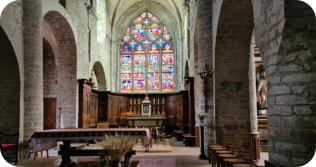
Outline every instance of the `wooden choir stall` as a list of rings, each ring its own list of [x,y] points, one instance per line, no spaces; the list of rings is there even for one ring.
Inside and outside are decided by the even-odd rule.
[[[79,123],[78,121],[79,128],[93,128],[98,127],[99,124],[105,124],[109,127],[149,127],[160,126],[164,128],[168,134],[172,134],[176,130],[182,131],[185,134],[195,134],[194,121],[194,104],[191,91],[190,89],[184,91],[169,93],[158,93],[148,94],[147,99],[145,94],[136,93],[134,94],[124,93],[102,92],[93,89],[93,83],[87,80],[79,80]],[[144,105],[145,100],[147,100],[148,104]]]

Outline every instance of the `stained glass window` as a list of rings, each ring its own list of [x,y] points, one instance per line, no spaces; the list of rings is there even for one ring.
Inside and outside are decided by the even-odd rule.
[[[127,29],[122,36],[120,66],[121,92],[125,92],[130,93],[134,92],[138,93],[151,92],[164,92],[173,91],[174,83],[174,55],[172,38],[165,26],[161,24],[160,20],[150,12],[143,12],[140,16],[136,18],[132,24]]]

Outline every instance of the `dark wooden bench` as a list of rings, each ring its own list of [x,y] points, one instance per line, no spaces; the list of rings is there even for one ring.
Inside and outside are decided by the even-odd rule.
[[[62,167],[75,166],[75,164],[73,163],[71,163],[70,156],[99,156],[103,153],[107,154],[107,152],[106,150],[96,149],[80,149],[84,147],[85,147],[86,144],[81,145],[77,147],[71,147],[67,146],[67,145],[71,143],[66,142],[66,146],[65,145],[61,145],[60,147],[60,151],[58,151],[58,155],[61,155],[63,163],[59,166]],[[128,167],[130,158],[133,156],[131,155],[136,155],[136,151],[135,150],[131,150],[124,155],[124,163],[123,167]]]
[[[209,144],[208,147],[208,160],[210,164],[212,160],[212,149],[215,148],[226,148],[224,146],[217,144]]]
[[[195,144],[196,136],[192,136],[191,134],[183,134],[184,142],[185,146],[188,146],[193,147]]]

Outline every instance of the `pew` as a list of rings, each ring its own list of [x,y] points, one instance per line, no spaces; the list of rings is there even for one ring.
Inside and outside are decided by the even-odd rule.
[[[34,132],[31,138],[31,143],[35,145],[40,145],[49,141],[63,141],[63,144],[60,146],[59,155],[61,155],[62,161],[59,167],[65,167],[76,166],[71,160],[70,156],[85,155],[97,155],[95,154],[101,150],[90,151],[84,150],[75,150],[71,148],[71,142],[81,140],[87,140],[85,141],[94,140],[98,140],[100,141],[105,140],[105,136],[127,136],[132,137],[136,139],[140,138],[144,140],[145,151],[149,152],[149,147],[151,139],[151,134],[148,128],[76,128],[72,129],[56,129],[46,130],[38,132]],[[130,153],[126,154],[127,158],[133,154],[133,150]]]

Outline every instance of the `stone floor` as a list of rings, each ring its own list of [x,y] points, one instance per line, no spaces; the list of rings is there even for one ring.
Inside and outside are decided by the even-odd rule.
[[[138,152],[131,158],[130,162],[131,162],[130,166],[133,167],[210,167],[211,165],[205,160],[198,160],[199,151],[199,147],[185,147],[182,142],[178,142],[173,138],[170,143],[172,147],[172,152],[162,152],[158,153],[154,152],[152,153]],[[39,158],[34,161],[32,156],[31,159],[23,160],[19,161],[18,166],[25,167],[57,167],[61,161],[60,156],[57,156],[57,149],[51,149],[49,152],[50,158],[46,159],[46,151],[43,155],[43,158]],[[77,167],[92,167],[98,165],[98,157],[71,157],[73,161],[77,163]],[[261,153],[261,159],[259,162],[259,166],[264,166],[264,160],[269,158],[267,153]]]
[[[183,142],[178,142],[173,139],[171,141],[172,148],[172,152],[155,153],[151,153],[137,152],[131,159],[131,167],[209,167],[208,161],[204,160],[198,160],[199,151],[199,147],[184,147]],[[19,160],[18,166],[25,167],[56,167],[60,164],[61,160],[59,156],[57,156],[57,148],[49,150],[50,157],[46,159],[46,153],[47,152],[43,153],[43,158],[37,158],[35,161],[31,155],[31,159],[23,160]],[[79,167],[86,167],[95,166],[91,164],[94,164],[98,161],[98,157],[71,157],[73,161],[77,163]]]

